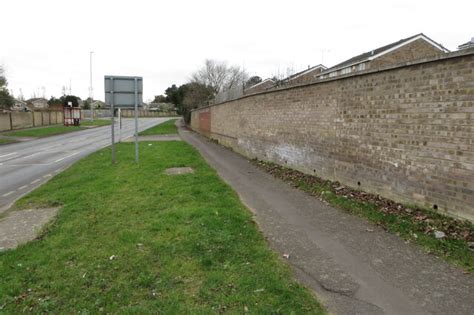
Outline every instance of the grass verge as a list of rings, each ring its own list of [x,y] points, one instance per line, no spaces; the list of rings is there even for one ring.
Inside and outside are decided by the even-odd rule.
[[[13,143],[17,142],[16,140],[12,139],[4,138],[0,138],[0,145],[10,144]]]
[[[289,269],[268,247],[252,218],[251,214],[241,203],[236,193],[224,183],[192,147],[181,141],[140,143],[140,166],[134,164],[134,144],[120,143],[116,148],[119,160],[116,165],[110,165],[110,149],[101,150],[80,161],[16,203],[15,208],[62,206],[56,219],[38,239],[13,250],[0,253],[0,311],[7,313],[29,312],[34,313],[161,313],[165,314],[252,313],[307,313],[316,314],[325,312],[310,292],[292,279]],[[196,173],[176,176],[164,175],[165,168],[191,166]]]
[[[109,120],[94,120],[93,122],[89,121],[85,121],[81,122],[81,126],[71,126],[55,125],[33,128],[25,129],[21,130],[2,133],[2,135],[8,136],[21,137],[44,137],[73,132],[86,129],[85,127],[110,125],[111,121]]]
[[[170,119],[170,120],[143,131],[138,134],[141,135],[158,135],[173,134],[177,134],[177,129],[175,125],[175,123],[177,119]]]
[[[344,186],[337,182],[332,182],[269,162],[253,160],[254,164],[265,170],[274,176],[283,180],[295,187],[307,192],[332,205],[366,218],[375,223],[407,240],[418,244],[425,248],[428,253],[440,256],[474,274],[474,225],[468,221],[458,220],[433,211],[413,206],[403,205],[379,196],[352,189]],[[442,232],[445,236],[441,238],[435,238],[435,232]]]
[[[109,119],[95,119],[94,121],[90,121],[82,120],[81,122],[81,126],[89,127],[92,126],[98,126],[96,127],[109,125],[111,124],[111,120]]]

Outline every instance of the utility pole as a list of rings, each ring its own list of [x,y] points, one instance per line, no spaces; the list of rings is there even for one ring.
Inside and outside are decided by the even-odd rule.
[[[89,92],[90,104],[91,116],[91,120],[94,121],[94,117],[93,100],[93,95],[92,78],[92,54],[95,52],[91,51],[90,52],[90,83]]]
[[[326,49],[321,49],[321,64],[324,65],[324,54],[325,52],[329,52],[332,50]]]

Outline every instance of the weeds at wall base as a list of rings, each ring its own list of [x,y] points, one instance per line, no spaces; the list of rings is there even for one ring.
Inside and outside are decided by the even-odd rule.
[[[404,205],[379,196],[350,188],[342,185],[338,182],[333,182],[310,175],[274,163],[253,159],[252,163],[274,176],[289,183],[294,187],[304,191],[324,202],[331,205],[368,219],[390,232],[399,235],[408,242],[413,242],[420,245],[430,254],[442,257],[448,261],[463,268],[470,273],[474,273],[474,225],[468,221],[455,219],[430,210],[410,205]],[[445,235],[440,238],[435,237],[435,233]]]

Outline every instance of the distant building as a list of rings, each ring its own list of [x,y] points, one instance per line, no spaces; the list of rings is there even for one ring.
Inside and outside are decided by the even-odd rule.
[[[265,91],[275,86],[275,81],[269,78],[268,78],[259,83],[256,84],[245,89],[243,95],[251,94]]]
[[[149,103],[147,108],[144,107],[143,109],[147,109],[151,111],[169,112],[175,110],[175,108],[174,104],[170,103],[159,103],[151,102],[153,103]]]
[[[21,100],[15,99],[15,101],[12,107],[11,106],[11,110],[16,111],[27,111],[28,109],[27,104],[26,102]]]
[[[41,109],[47,109],[48,107],[48,100],[44,98],[33,98],[26,101],[27,105],[30,110]]]
[[[307,69],[299,72],[290,76],[282,81],[283,86],[284,85],[290,85],[308,83],[313,82],[317,77],[328,68],[321,64],[314,66]]]
[[[108,109],[111,107],[109,106],[104,102],[99,100],[94,100],[92,103],[92,107],[95,109]]]
[[[468,49],[469,48],[473,48],[474,46],[474,36],[469,42],[462,44],[458,46],[458,50]]]
[[[52,103],[48,105],[48,109],[52,110],[56,110],[61,111],[63,110],[63,104],[60,102],[56,102],[58,103]]]
[[[449,52],[445,47],[429,38],[423,34],[418,34],[413,36],[409,37],[351,58],[328,69],[321,74],[318,78],[325,78],[348,74],[353,72],[367,70],[404,62],[417,59],[435,56]]]

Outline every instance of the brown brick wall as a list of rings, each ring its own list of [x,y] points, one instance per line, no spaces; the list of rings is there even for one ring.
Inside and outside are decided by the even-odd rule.
[[[439,211],[474,220],[474,52],[457,54],[439,60],[397,67],[389,70],[367,73],[254,95],[192,112],[192,128],[199,131],[199,113],[211,112],[210,136],[248,157],[269,160],[312,174],[381,195],[401,202],[418,204],[430,208],[437,204]]]
[[[205,112],[199,113],[199,121],[200,131],[203,132],[209,133],[211,130],[211,116],[210,111]]]

